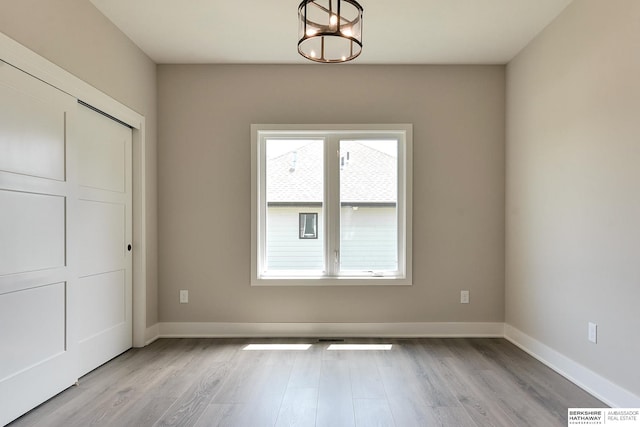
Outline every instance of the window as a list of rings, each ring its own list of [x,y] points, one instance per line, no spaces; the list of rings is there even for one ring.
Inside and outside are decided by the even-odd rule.
[[[252,125],[252,285],[310,285],[411,284],[411,171],[412,125]]]
[[[317,239],[317,219],[318,213],[299,213],[299,239]]]

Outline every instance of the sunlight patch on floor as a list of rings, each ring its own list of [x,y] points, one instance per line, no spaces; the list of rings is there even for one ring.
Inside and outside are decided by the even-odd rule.
[[[311,344],[249,344],[242,349],[245,350],[288,350],[303,351],[309,349],[311,346]]]
[[[331,344],[326,350],[357,350],[355,351],[364,350],[391,350],[393,344]]]

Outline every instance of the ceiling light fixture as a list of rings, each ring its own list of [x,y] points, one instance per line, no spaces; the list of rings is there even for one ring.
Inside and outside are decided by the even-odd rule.
[[[350,61],[360,55],[362,48],[362,24],[363,8],[356,0],[303,0],[298,7],[299,25],[299,31],[298,52],[306,58],[315,62],[326,63],[338,63]]]

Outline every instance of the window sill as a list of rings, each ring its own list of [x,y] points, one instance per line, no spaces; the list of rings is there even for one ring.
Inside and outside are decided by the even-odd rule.
[[[412,279],[405,277],[313,277],[261,277],[257,278],[253,278],[251,282],[251,286],[274,286],[278,287],[287,286],[313,287],[318,286],[408,286],[413,286]]]

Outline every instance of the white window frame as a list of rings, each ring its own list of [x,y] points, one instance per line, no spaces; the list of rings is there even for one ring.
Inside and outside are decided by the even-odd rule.
[[[312,125],[270,124],[251,124],[252,142],[251,179],[251,286],[302,286],[367,285],[412,285],[412,124],[334,124]],[[397,195],[398,223],[398,271],[393,274],[386,273],[382,276],[376,272],[348,273],[337,273],[338,267],[325,266],[325,271],[295,274],[272,274],[264,271],[266,258],[266,139],[294,137],[325,139],[325,160],[328,164],[325,168],[325,215],[323,215],[326,242],[324,257],[326,263],[330,263],[334,257],[332,253],[339,245],[339,233],[340,209],[326,208],[326,206],[339,205],[339,187],[338,176],[330,171],[339,169],[339,157],[334,150],[338,146],[334,141],[347,138],[361,138],[398,139],[398,191]]]

